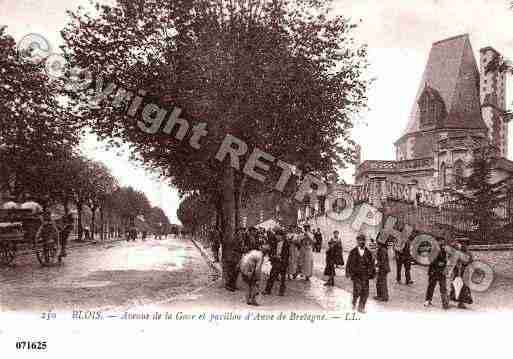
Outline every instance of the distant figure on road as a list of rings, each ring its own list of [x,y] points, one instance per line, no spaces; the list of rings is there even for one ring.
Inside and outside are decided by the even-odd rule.
[[[248,290],[246,298],[247,304],[257,306],[259,305],[256,300],[259,293],[259,285],[261,277],[262,271],[262,267],[264,260],[265,256],[269,251],[268,245],[264,245],[261,250],[252,250],[244,255],[241,260],[239,266],[242,277],[245,282],[248,286]]]
[[[346,276],[353,281],[353,292],[352,307],[354,311],[358,303],[358,311],[365,314],[365,307],[369,292],[369,281],[375,277],[375,267],[372,255],[370,251],[366,246],[366,238],[363,234],[357,235],[357,247],[352,249],[349,255],[346,268]]]
[[[415,206],[416,208],[421,205],[422,197],[421,193],[419,192],[418,191],[415,195]]]

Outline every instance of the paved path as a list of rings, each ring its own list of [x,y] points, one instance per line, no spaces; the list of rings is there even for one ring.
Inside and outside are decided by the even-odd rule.
[[[207,285],[212,281],[211,270],[195,247],[190,242],[175,239],[159,240],[150,239],[146,241],[129,242],[123,241],[112,243],[86,246],[70,249],[63,265],[51,267],[41,267],[34,256],[23,256],[18,258],[16,267],[0,268],[0,309],[5,310],[58,310],[106,308],[120,306],[130,306],[140,303],[166,300]]]
[[[435,293],[433,301],[434,307],[427,309],[423,307],[427,285],[427,267],[418,265],[412,266],[412,278],[415,284],[406,286],[404,283],[404,271],[402,277],[402,284],[396,283],[396,264],[391,250],[389,253],[390,260],[391,272],[388,276],[388,280],[390,301],[386,303],[376,302],[371,301],[377,311],[442,312],[441,305],[440,295],[438,287],[435,289]],[[484,292],[472,292],[474,303],[462,312],[480,312],[513,309],[513,298],[510,293],[513,289],[513,278],[504,270],[505,265],[491,265],[496,268],[494,281],[489,289]],[[352,292],[352,282],[345,275],[344,269],[338,269],[335,283],[337,287],[348,292]],[[325,262],[325,253],[314,253],[314,269],[315,275],[319,278],[324,278],[323,274]],[[483,252],[474,256],[479,259],[488,261],[489,262],[493,259],[490,253]],[[370,298],[376,295],[375,281],[371,281]],[[454,302],[451,303],[452,311],[459,311]],[[503,256],[510,257],[511,253],[503,253]],[[347,260],[347,251],[344,256]]]

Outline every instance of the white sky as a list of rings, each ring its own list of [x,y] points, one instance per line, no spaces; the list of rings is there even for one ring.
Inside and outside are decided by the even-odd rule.
[[[400,135],[407,122],[408,117],[431,46],[433,42],[464,33],[469,33],[477,61],[479,48],[491,46],[513,59],[513,11],[508,10],[508,0],[350,0],[336,0],[336,11],[362,22],[357,32],[357,39],[369,45],[371,76],[377,78],[369,93],[371,111],[365,114],[354,130],[354,138],[362,144],[364,159],[394,160],[393,143]],[[75,9],[79,5],[87,5],[88,0],[0,0],[0,25],[8,25],[8,31],[18,41],[23,35],[34,32],[43,35],[56,47],[62,43],[59,32],[67,21],[65,9]],[[167,186],[129,161],[126,153],[117,156],[115,152],[106,150],[91,136],[84,141],[83,148],[90,157],[104,161],[123,185],[131,185],[145,192],[154,205],[161,206],[173,222],[177,222],[176,215],[179,200],[175,190]],[[510,80],[509,97],[513,102],[513,90]],[[351,171],[346,171],[346,180],[351,181]],[[509,153],[513,153],[513,139],[510,143]],[[510,128],[510,139],[513,134]]]

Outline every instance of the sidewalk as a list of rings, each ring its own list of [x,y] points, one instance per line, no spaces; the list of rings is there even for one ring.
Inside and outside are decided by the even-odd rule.
[[[222,286],[221,280],[188,296],[168,304],[173,307],[214,308],[241,310],[257,310],[270,311],[295,309],[300,310],[310,310],[344,312],[351,312],[352,288],[352,281],[346,277],[344,268],[338,269],[335,279],[336,287],[324,287],[324,280],[325,251],[314,253],[314,276],[307,282],[301,279],[287,281],[287,289],[284,297],[277,296],[279,284],[276,282],[271,296],[260,296],[257,300],[260,304],[259,308],[245,305],[245,285],[240,279],[238,285],[241,290],[234,293],[226,291]],[[372,299],[376,292],[374,279],[370,281],[370,292],[366,308],[369,313],[402,312],[406,311],[421,314],[446,313],[441,307],[437,292],[434,301],[435,306],[428,309],[423,308],[425,291],[427,284],[427,276],[424,269],[417,266],[412,267],[412,276],[416,282],[413,286],[400,285],[395,282],[395,262],[391,260],[392,271],[388,277],[389,291],[391,299],[388,303],[378,302]],[[203,256],[221,273],[220,263],[213,263],[211,251],[196,243],[197,248],[201,251]],[[261,284],[261,290],[264,286],[271,267],[267,261],[264,265],[264,279]],[[472,312],[482,309],[482,305],[474,305],[467,311],[461,311],[461,313]],[[348,248],[344,248],[346,258]],[[482,303],[482,299],[478,297],[478,303]],[[452,313],[459,312],[452,309]],[[487,300],[483,302],[491,303]]]
[[[209,286],[177,298],[170,302],[158,304],[159,308],[166,307],[175,308],[211,309],[240,310],[275,311],[294,310],[350,312],[352,293],[337,287],[324,287],[324,280],[314,276],[307,283],[304,279],[288,280],[285,296],[277,296],[279,284],[275,283],[272,295],[259,295],[257,300],[261,306],[255,307],[245,304],[246,285],[239,279],[238,286],[240,290],[235,292],[225,291],[221,278],[214,282]],[[196,241],[191,239],[202,255],[219,274],[222,272],[220,264],[214,263],[211,252]],[[270,269],[270,265],[267,261],[264,265],[264,280],[260,282],[262,294]],[[370,312],[377,309],[374,301],[369,300],[367,308]],[[319,263],[315,263],[317,268]]]
[[[246,305],[245,298],[247,286],[239,279],[238,286],[241,290],[234,292],[225,291],[221,277],[222,270],[219,263],[214,263],[211,251],[192,239],[186,238],[194,244],[211,268],[213,273],[212,277],[213,281],[210,285],[172,299],[142,307],[147,310],[151,308],[160,309],[195,309],[249,311],[282,311],[293,310],[347,312],[351,312],[352,286],[351,280],[345,277],[344,268],[338,269],[335,279],[335,287],[324,287],[324,276],[325,252],[314,253],[314,275],[308,283],[302,279],[288,280],[285,296],[281,297],[277,295],[280,283],[275,283],[272,294],[268,296],[259,295],[257,299],[260,306],[256,307]],[[415,315],[427,315],[440,314],[445,316],[447,312],[442,309],[438,288],[433,301],[434,306],[430,308],[423,308],[424,297],[427,286],[427,275],[426,268],[422,266],[412,266],[412,277],[415,283],[409,286],[395,282],[395,263],[391,255],[391,272],[388,277],[390,301],[386,303],[378,302],[372,299],[376,292],[375,281],[370,281],[370,290],[367,308],[368,313],[411,313]],[[496,310],[500,308],[513,308],[513,302],[508,294],[513,286],[513,280],[500,276],[486,293],[473,293],[474,303],[468,310],[458,310],[452,301],[449,313],[462,315],[470,313],[479,313]],[[270,267],[267,261],[264,265],[264,277],[261,283],[261,293],[266,283]],[[344,248],[346,257],[348,248]]]

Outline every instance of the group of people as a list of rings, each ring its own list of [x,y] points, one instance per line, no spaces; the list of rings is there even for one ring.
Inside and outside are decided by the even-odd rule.
[[[278,295],[283,296],[285,293],[287,280],[294,280],[301,276],[308,282],[313,274],[313,254],[315,243],[314,236],[309,226],[305,226],[303,230],[299,228],[295,228],[288,232],[280,228],[264,232],[254,228],[250,228],[247,234],[243,231],[239,232],[239,238],[246,252],[240,260],[239,269],[244,280],[248,285],[247,304],[252,305],[258,305],[256,298],[258,291],[264,257],[267,253],[271,264],[269,277],[265,286],[264,295],[271,295],[275,282],[279,281],[279,290]],[[228,287],[230,291],[234,287]]]
[[[259,283],[262,277],[262,269],[264,258],[268,255],[271,268],[263,294],[268,296],[272,293],[275,283],[279,283],[278,295],[285,295],[287,281],[302,278],[308,282],[313,274],[313,252],[317,251],[318,240],[320,231],[312,232],[309,224],[301,228],[292,228],[288,231],[278,228],[267,231],[255,228],[239,229],[236,233],[233,245],[222,250],[228,260],[223,260],[225,279],[225,288],[230,291],[236,291],[239,274],[248,285],[247,304],[258,305],[256,298],[259,293]],[[376,289],[375,301],[385,302],[389,301],[388,275],[391,271],[389,256],[389,241],[374,241],[361,234],[356,237],[357,245],[350,251],[345,264],[341,239],[339,231],[334,231],[326,246],[324,275],[327,279],[324,286],[334,286],[337,269],[345,268],[345,274],[353,283],[352,308],[364,314],[369,293],[370,281],[375,279]],[[428,285],[425,297],[425,306],[431,306],[435,287],[439,286],[444,310],[449,307],[449,299],[457,302],[459,308],[465,308],[465,304],[472,304],[472,297],[469,288],[463,282],[462,277],[467,263],[460,260],[449,275],[447,271],[447,253],[444,239],[439,239],[440,251],[428,268]],[[412,285],[411,267],[414,262],[410,253],[410,247],[407,242],[402,248],[394,250],[396,263],[396,281],[402,284],[402,275],[404,271],[406,285]],[[222,239],[220,230],[214,230],[210,236],[215,260],[219,262]],[[469,251],[462,242],[451,243],[458,249],[470,255]],[[449,285],[451,290],[449,296],[446,291]]]
[[[365,306],[369,293],[369,280],[376,278],[376,295],[374,299],[381,302],[387,302],[389,298],[387,277],[391,270],[388,252],[388,242],[378,241],[376,251],[369,250],[366,246],[367,239],[360,234],[357,238],[358,245],[349,253],[346,269],[346,275],[353,280],[353,308],[361,312],[365,312]],[[428,284],[425,296],[425,306],[429,308],[432,304],[435,286],[439,286],[443,309],[449,309],[449,299],[459,304],[457,308],[466,309],[465,304],[473,304],[470,288],[462,281],[466,266],[472,261],[459,259],[452,270],[448,266],[448,254],[446,249],[447,241],[442,238],[438,238],[440,250],[428,268]],[[402,284],[402,273],[404,268],[406,286],[414,284],[411,278],[411,265],[416,262],[412,259],[409,242],[405,242],[403,248],[394,248],[396,264],[396,282]],[[471,258],[471,254],[463,241],[452,241],[451,245]],[[450,295],[446,294],[448,285],[451,289]]]
[[[149,231],[145,230],[139,232],[138,228],[134,225],[130,225],[126,231],[125,236],[125,237],[128,242],[132,241],[136,241],[139,238],[143,240],[144,241],[149,238],[151,233]],[[156,231],[152,233],[154,238],[154,239],[159,240],[165,239],[167,238],[167,234],[160,232]]]
[[[438,284],[443,309],[448,309],[450,300],[455,301],[460,309],[466,309],[466,304],[473,304],[470,288],[463,282],[463,274],[472,257],[464,241],[451,241],[451,246],[468,255],[467,260],[459,259],[453,268],[448,268],[448,253],[446,249],[447,241],[442,238],[438,238],[439,250],[436,256],[427,269],[428,279],[428,284],[425,296],[424,306],[431,307],[435,288]],[[350,253],[346,270],[346,274],[353,279],[353,308],[355,307],[357,299],[361,299],[357,310],[365,311],[365,303],[368,296],[368,282],[365,278],[372,279],[376,276],[376,293],[375,300],[385,302],[389,300],[387,275],[391,272],[389,261],[388,250],[388,242],[378,241],[377,248],[374,254],[370,250],[364,255],[366,238],[358,235],[358,250],[361,257],[356,256],[355,249]],[[410,285],[414,284],[411,278],[411,265],[415,262],[411,255],[409,242],[405,242],[404,247],[395,249],[396,271],[396,281],[401,285],[403,269],[405,276],[405,284]],[[355,272],[353,264],[357,263],[356,268],[366,267],[366,270],[355,271],[362,274],[355,279]],[[357,259],[361,259],[366,265],[362,266]],[[451,290],[448,296],[447,290],[448,286]],[[368,262],[375,262],[375,271],[373,265]],[[364,261],[362,257],[368,257]]]
[[[322,236],[319,243],[319,230],[313,234],[310,225],[292,228],[287,231],[281,228],[276,228],[272,230],[265,230],[254,227],[248,229],[242,228],[237,230],[232,245],[223,249],[225,272],[225,288],[230,291],[237,291],[237,280],[240,272],[242,277],[249,287],[247,301],[248,305],[258,305],[255,298],[258,294],[258,284],[261,277],[261,271],[265,256],[268,255],[271,265],[271,270],[265,288],[264,295],[271,295],[275,282],[279,282],[279,296],[285,295],[287,280],[294,280],[301,278],[308,282],[313,274],[313,251],[319,251],[322,246]],[[326,285],[334,285],[335,268],[344,264],[342,243],[336,231],[334,237],[328,242],[329,250],[329,264],[326,271],[328,278]],[[221,245],[221,233],[220,229],[214,229],[209,236],[215,262],[219,262]]]

